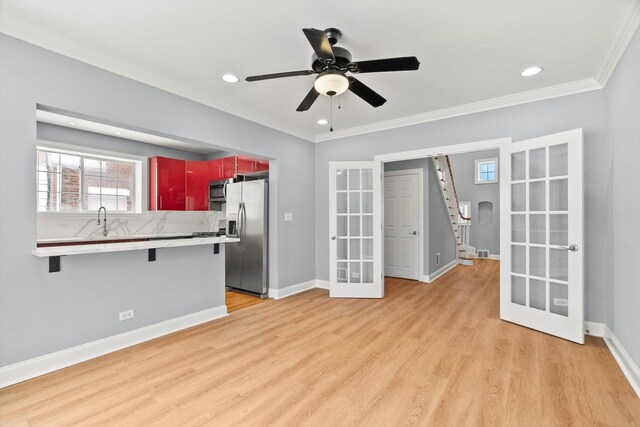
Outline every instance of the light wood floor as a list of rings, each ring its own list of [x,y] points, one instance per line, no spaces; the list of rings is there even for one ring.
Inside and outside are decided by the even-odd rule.
[[[247,425],[374,425],[385,426],[408,425],[613,426],[640,425],[640,403],[601,339],[589,337],[584,347],[505,322],[498,319],[498,262],[486,260],[469,267],[460,265],[431,285],[396,279],[387,279],[386,296],[383,300],[329,299],[325,290],[313,290],[278,301],[271,300],[240,310],[232,316],[92,360],[0,391],[0,424],[63,426],[68,425]]]
[[[239,292],[229,291],[225,291],[225,303],[227,307],[227,312],[229,313],[257,304],[267,301],[266,300],[259,297],[245,294]]]

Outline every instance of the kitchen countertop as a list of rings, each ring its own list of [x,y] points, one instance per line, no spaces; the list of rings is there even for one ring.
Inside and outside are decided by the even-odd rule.
[[[183,233],[150,234],[141,235],[116,235],[100,236],[78,237],[56,238],[42,239],[38,239],[36,244],[46,244],[64,243],[83,242],[98,241],[108,240],[106,241],[123,240],[148,239],[176,238],[178,237],[190,237],[193,232],[187,232]]]
[[[98,253],[173,247],[190,246],[233,243],[241,241],[240,239],[223,237],[209,237],[177,239],[174,237],[189,237],[191,233],[186,234],[168,235],[156,235],[144,236],[140,235],[130,236],[110,236],[98,238],[56,239],[39,240],[38,243],[69,243],[78,242],[78,245],[69,244],[62,246],[53,246],[36,248],[31,253],[37,257],[44,257]],[[100,240],[123,240],[123,242],[107,243],[99,243]],[[127,240],[135,240],[138,239],[152,239],[154,240],[142,241],[125,242]],[[85,242],[96,240],[96,244],[88,244]]]

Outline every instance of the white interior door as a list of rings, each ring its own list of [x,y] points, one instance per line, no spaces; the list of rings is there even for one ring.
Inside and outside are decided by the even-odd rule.
[[[519,324],[579,343],[584,343],[583,287],[583,177],[582,130],[579,129],[511,144],[501,150],[501,267],[500,310],[502,319]]]
[[[420,217],[420,195],[419,191],[420,183],[418,172],[411,173],[398,171],[385,173],[384,186],[384,241],[385,255],[384,259],[385,265],[384,272],[385,276],[419,280],[420,271],[419,266],[419,232],[421,228],[419,223]]]
[[[330,236],[330,297],[379,298],[384,297],[384,285],[382,275],[382,246],[381,242],[382,228],[381,171],[380,162],[369,161],[363,162],[330,162],[329,171],[330,182],[329,186]]]

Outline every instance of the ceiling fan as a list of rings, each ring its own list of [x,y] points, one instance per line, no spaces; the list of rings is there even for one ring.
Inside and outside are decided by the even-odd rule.
[[[351,61],[352,57],[350,52],[344,48],[335,45],[341,37],[341,31],[335,28],[330,28],[323,30],[312,28],[303,28],[304,33],[315,52],[312,56],[311,70],[305,70],[252,76],[245,78],[247,82],[287,77],[317,74],[314,85],[298,107],[296,111],[305,111],[309,109],[318,97],[321,94],[331,97],[339,95],[349,90],[374,107],[379,107],[385,103],[386,99],[352,76],[346,76],[347,71],[354,74],[380,72],[418,70],[420,64],[415,56],[383,59],[355,62]]]

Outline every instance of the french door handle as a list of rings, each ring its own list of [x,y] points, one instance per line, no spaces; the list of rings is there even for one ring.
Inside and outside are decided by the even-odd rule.
[[[579,248],[577,245],[573,244],[572,244],[568,246],[558,246],[559,249],[563,249],[569,251],[575,252],[579,250]]]
[[[418,234],[417,231],[413,231],[409,234],[416,235]]]
[[[331,240],[336,240],[336,236],[331,236]]]

